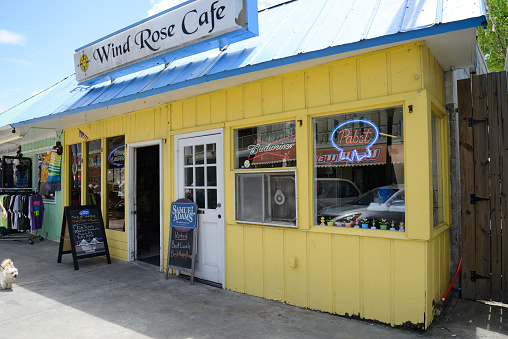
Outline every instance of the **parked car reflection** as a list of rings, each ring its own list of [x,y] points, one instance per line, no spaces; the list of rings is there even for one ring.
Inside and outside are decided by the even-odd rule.
[[[338,205],[351,202],[361,194],[360,191],[354,183],[349,180],[338,178],[317,178],[315,180],[317,192],[317,211],[329,206]]]
[[[349,219],[353,221],[366,219],[370,220],[374,219],[378,221],[385,219],[389,222],[393,221],[397,224],[405,221],[405,194],[404,184],[392,185],[379,187],[365,193],[348,203],[326,207],[318,211],[317,216],[319,222],[323,216],[326,222],[331,221],[345,220]]]

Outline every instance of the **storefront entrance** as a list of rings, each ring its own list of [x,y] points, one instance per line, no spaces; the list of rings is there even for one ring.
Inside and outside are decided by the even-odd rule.
[[[225,277],[224,218],[224,193],[223,138],[222,129],[204,132],[181,135],[175,137],[176,151],[175,167],[176,171],[175,184],[176,199],[187,198],[195,202],[198,208],[198,241],[195,271],[195,277],[225,288]]]
[[[130,261],[138,261],[150,264],[158,267],[162,271],[162,250],[163,246],[162,217],[162,144],[158,141],[128,145],[129,163],[129,191],[130,195],[129,222],[129,245]]]

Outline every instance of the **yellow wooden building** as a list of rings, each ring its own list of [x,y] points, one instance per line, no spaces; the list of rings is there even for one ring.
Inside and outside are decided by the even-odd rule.
[[[180,198],[190,198],[198,204],[198,247],[196,277],[226,289],[335,314],[375,320],[395,326],[409,324],[426,329],[433,320],[433,303],[439,301],[450,283],[450,252],[449,229],[451,225],[448,117],[444,75],[454,67],[474,67],[475,57],[475,27],[485,19],[481,8],[469,17],[449,17],[452,9],[442,8],[442,25],[424,25],[415,8],[408,7],[406,14],[392,17],[401,24],[393,35],[380,33],[388,8],[379,5],[369,24],[344,22],[342,27],[323,10],[343,12],[347,9],[332,1],[297,0],[259,9],[259,37],[207,54],[182,59],[139,74],[89,88],[62,111],[13,123],[17,129],[51,125],[63,128],[62,206],[99,204],[103,212],[110,254],[114,259],[133,261],[148,258],[163,272],[167,261],[170,203]],[[305,13],[310,18],[304,32],[292,27]],[[357,37],[336,34],[353,30],[363,32]],[[123,97],[118,94],[136,85],[137,89]],[[351,133],[366,138],[347,141]],[[409,14],[421,21],[407,23]],[[65,91],[80,84],[65,83]],[[329,47],[317,48],[314,39]],[[288,18],[283,22],[275,20],[283,14]],[[293,53],[280,56],[290,46]]]

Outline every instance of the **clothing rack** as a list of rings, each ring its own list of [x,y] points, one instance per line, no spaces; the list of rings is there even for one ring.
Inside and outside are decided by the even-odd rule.
[[[6,229],[8,228],[0,228],[3,232],[0,232],[0,241],[4,240],[8,240],[12,241],[14,240],[18,241],[22,239],[27,239],[30,245],[34,245],[34,239],[39,238],[40,242],[44,240],[44,237],[38,235],[38,230],[35,231],[35,234],[30,233],[28,230],[24,230]],[[38,188],[0,188],[0,195],[5,194],[13,193],[14,194],[38,194]],[[6,234],[2,233],[6,232]]]

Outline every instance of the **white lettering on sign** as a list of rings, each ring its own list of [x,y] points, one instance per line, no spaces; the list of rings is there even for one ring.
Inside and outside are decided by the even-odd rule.
[[[85,82],[118,69],[152,58],[161,57],[150,66],[171,62],[167,56],[163,56],[170,52],[201,41],[208,40],[229,33],[247,26],[246,17],[245,3],[252,0],[198,0],[186,4],[146,20],[78,50],[74,54],[76,76],[77,82]],[[138,71],[138,68],[130,72]]]
[[[172,208],[172,213],[174,220],[175,221],[184,220],[190,222],[194,220],[195,213],[192,206],[181,206],[173,205]]]

